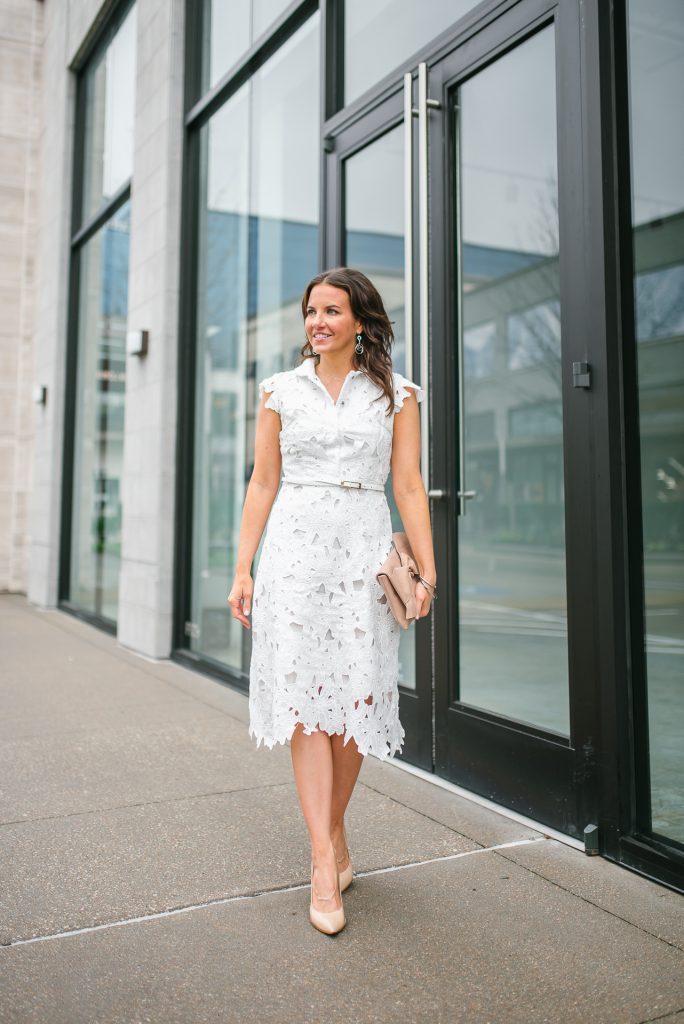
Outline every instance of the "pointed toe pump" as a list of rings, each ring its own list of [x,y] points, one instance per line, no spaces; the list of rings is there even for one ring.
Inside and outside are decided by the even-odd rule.
[[[346,827],[343,826],[343,832],[346,854],[341,857],[337,857],[337,852],[335,850],[338,867],[340,887],[340,892],[344,892],[349,886],[353,879],[353,870],[352,861],[348,845]],[[348,857],[348,866],[340,872],[339,868],[339,864],[343,862]]]
[[[328,900],[332,901],[339,890],[339,871],[337,886],[330,896],[323,896],[314,890],[314,864],[311,860],[311,898],[309,912],[311,924],[321,932],[331,935],[336,934],[344,928],[346,923],[344,908],[326,912],[318,911],[313,905],[314,894],[318,900],[324,901]]]

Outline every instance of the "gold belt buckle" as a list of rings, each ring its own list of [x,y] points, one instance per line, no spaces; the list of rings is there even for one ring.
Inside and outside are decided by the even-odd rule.
[[[362,483],[360,482],[344,480],[340,482],[342,486],[356,488],[362,488]]]

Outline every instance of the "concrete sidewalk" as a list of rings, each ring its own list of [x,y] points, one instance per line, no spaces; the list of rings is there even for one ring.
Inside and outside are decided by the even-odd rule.
[[[120,648],[114,639],[60,612],[37,612],[20,597],[0,597],[2,771],[0,833],[0,1021],[13,1024],[265,1022],[433,1022],[481,1024],[684,1022],[684,902],[681,897],[605,861],[584,854],[390,764],[366,757],[348,815],[348,832],[357,878],[344,897],[348,927],[334,939],[318,933],[308,922],[309,847],[292,777],[289,747],[257,750],[247,735],[247,698],[170,662],[152,663]]]

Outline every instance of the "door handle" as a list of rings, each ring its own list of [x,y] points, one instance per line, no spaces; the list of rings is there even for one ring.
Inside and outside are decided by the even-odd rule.
[[[457,298],[456,309],[457,357],[458,387],[459,476],[459,484],[457,493],[459,504],[459,515],[466,515],[466,501],[474,498],[478,492],[466,489],[465,409],[465,365],[463,315],[463,276],[461,186],[461,128],[460,105],[456,105],[455,110],[454,138],[455,142],[455,172],[454,181],[456,212],[456,292]]]
[[[421,429],[421,471],[426,493],[429,489],[430,470],[429,463],[430,441],[429,432],[431,401],[429,385],[429,341],[430,323],[429,290],[429,124],[428,114],[430,109],[441,109],[441,103],[428,97],[427,63],[421,62],[418,66],[418,106],[414,109],[412,100],[413,74],[407,73],[404,77],[405,198],[405,242],[404,253],[405,275],[405,327],[406,349],[405,361],[407,376],[413,380],[413,247],[413,116],[418,117],[418,242],[419,340],[420,382],[426,396],[420,409]]]
[[[404,277],[405,365],[407,378],[413,379],[413,126],[412,73],[404,74]]]

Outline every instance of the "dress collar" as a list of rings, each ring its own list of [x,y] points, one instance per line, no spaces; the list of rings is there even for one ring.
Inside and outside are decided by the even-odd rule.
[[[295,367],[294,372],[300,375],[309,377],[314,380],[319,378],[315,372],[315,359],[312,357],[305,357],[302,363]],[[356,376],[364,373],[364,371],[358,369],[350,371],[350,376]]]

